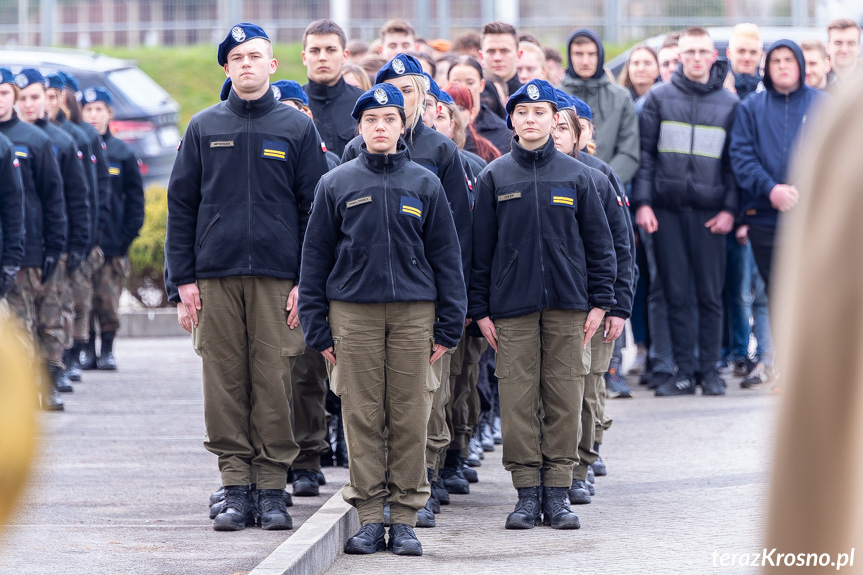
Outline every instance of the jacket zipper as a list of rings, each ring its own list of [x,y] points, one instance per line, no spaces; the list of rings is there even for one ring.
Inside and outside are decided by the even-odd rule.
[[[247,150],[247,170],[246,168],[247,180],[248,210],[248,254],[249,270],[251,270],[253,262],[252,259],[252,203],[251,176],[252,154],[252,145],[251,130],[250,126],[251,122],[251,103],[246,100],[245,105],[247,112],[246,124]]]
[[[540,199],[540,194],[538,185],[537,168],[536,166],[539,154],[536,150],[534,153],[533,172],[534,188],[537,210],[536,208],[537,230],[538,228],[537,240],[539,248],[539,254],[541,273],[541,280],[543,288],[543,299],[542,304],[545,309],[547,298],[546,276],[544,262],[543,251],[541,215],[542,203]]]
[[[392,290],[392,301],[396,301],[396,293],[392,260],[392,244],[389,217],[388,198],[388,171],[387,167],[389,163],[389,159],[388,155],[385,155],[384,160],[384,194],[385,220],[387,232],[388,256],[388,264]]]

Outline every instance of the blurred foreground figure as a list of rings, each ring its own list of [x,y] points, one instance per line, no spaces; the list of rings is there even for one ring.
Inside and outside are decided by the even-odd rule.
[[[823,120],[824,126],[809,142],[802,172],[796,179],[801,199],[799,207],[790,214],[778,262],[774,302],[777,344],[787,376],[780,419],[765,549],[777,548],[777,553],[830,553],[833,561],[840,554],[863,550],[863,491],[860,487],[863,482],[863,368],[858,359],[863,348],[863,267],[853,263],[863,242],[859,227],[859,215],[863,205],[863,166],[858,160],[863,131],[863,104],[858,97],[863,85],[863,75],[857,73],[839,93]],[[813,489],[811,475],[805,471],[817,462],[830,462],[829,487]],[[863,559],[846,566],[842,572],[863,573]],[[805,572],[836,571],[836,566],[819,569],[809,566]]]

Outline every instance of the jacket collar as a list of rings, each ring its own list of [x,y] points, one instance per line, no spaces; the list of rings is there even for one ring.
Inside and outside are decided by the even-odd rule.
[[[227,107],[234,113],[239,116],[249,116],[252,118],[257,118],[266,114],[281,104],[274,99],[272,91],[268,89],[261,97],[255,100],[244,100],[239,97],[233,89],[232,89],[226,102]]]
[[[37,126],[43,129],[44,130],[47,126],[49,123],[48,119],[45,117],[38,119],[33,123]]]
[[[360,160],[365,167],[376,173],[393,172],[401,169],[408,160],[407,146],[404,141],[400,137],[397,147],[397,151],[392,154],[378,154],[369,152],[366,147],[365,143],[361,144],[360,149]]]
[[[10,128],[16,126],[20,121],[16,113],[13,109],[12,117],[8,120],[0,123],[0,127],[6,127]]]
[[[558,153],[554,145],[554,141],[551,136],[544,146],[536,150],[527,150],[520,145],[519,138],[516,136],[512,139],[511,154],[514,160],[525,168],[542,167],[548,164],[555,156]]]
[[[672,77],[672,83],[686,93],[704,95],[723,88],[723,84],[726,78],[729,66],[727,61],[721,60],[717,60],[711,67],[709,78],[705,84],[693,81],[687,78],[683,72],[683,68],[682,63],[674,73]]]
[[[500,117],[493,113],[487,106],[483,104],[478,115],[474,122],[474,126],[484,130],[499,129],[501,126],[506,127],[505,121],[500,119]]]
[[[403,139],[413,142],[418,137],[422,136],[423,132],[427,129],[421,120],[415,125],[415,127],[407,129]]]
[[[309,79],[307,86],[307,94],[310,99],[325,100],[334,99],[344,92],[346,83],[342,76],[334,86],[327,86],[323,84],[317,83]]]

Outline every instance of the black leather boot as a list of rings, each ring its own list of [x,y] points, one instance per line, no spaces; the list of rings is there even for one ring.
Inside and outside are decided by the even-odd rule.
[[[86,346],[87,345],[79,342],[75,342],[70,350],[67,351],[65,362],[67,368],[66,373],[70,381],[75,382],[80,382],[82,378],[82,372],[80,360],[80,355]]]
[[[470,494],[469,483],[462,473],[461,469],[462,465],[459,449],[451,450],[447,451],[444,467],[440,470],[439,474],[443,482],[444,486],[450,494]]]
[[[513,512],[508,516],[505,526],[508,529],[530,529],[541,522],[540,486],[534,487],[518,488],[518,501]]]
[[[283,495],[284,490],[278,489],[258,489],[258,514],[260,518],[261,528],[265,530],[287,530],[292,529],[292,519],[286,510],[286,507]]]
[[[116,332],[101,332],[101,342],[100,353],[97,362],[97,368],[100,370],[106,370],[113,371],[117,369],[117,365],[113,353],[113,343]]]
[[[91,331],[89,334],[89,341],[84,346],[79,360],[81,365],[81,370],[93,370],[97,369],[97,360],[95,350],[95,341],[96,337],[95,332]]]
[[[567,489],[563,487],[543,487],[543,510],[544,514],[543,523],[550,526],[555,529],[579,529],[580,525],[579,518],[570,510],[567,494]]]
[[[219,514],[215,517],[214,524],[214,530],[219,531],[238,531],[255,524],[255,516],[249,486],[245,485],[241,486],[226,486],[224,489],[225,495],[222,509]]]

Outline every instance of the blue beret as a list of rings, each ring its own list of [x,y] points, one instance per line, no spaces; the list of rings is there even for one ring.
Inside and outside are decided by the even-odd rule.
[[[547,81],[539,79],[535,79],[522,86],[515,92],[510,97],[506,104],[505,108],[507,112],[507,126],[511,129],[513,128],[510,117],[517,104],[525,103],[535,103],[546,102],[551,104],[555,107],[559,106],[555,90]]]
[[[220,92],[220,101],[224,101],[228,99],[232,86],[232,81],[230,78],[226,78],[225,82],[224,82]]]
[[[62,90],[67,86],[63,77],[60,73],[55,73],[45,77],[47,82],[47,88],[52,89]]]
[[[379,84],[384,82],[389,79],[406,75],[412,75],[423,76],[424,74],[422,67],[417,58],[401,53],[394,58],[379,70],[375,78],[375,84]]]
[[[364,111],[370,109],[386,107],[395,107],[404,110],[404,99],[400,90],[391,84],[384,83],[380,83],[373,86],[358,99],[351,114],[356,121],[359,121]]]
[[[280,80],[271,84],[272,89],[276,100],[281,101],[291,100],[299,102],[306,106],[310,105],[308,97],[298,82],[285,80]]]
[[[431,95],[439,102],[441,99],[441,91],[439,87],[434,80],[428,73],[423,73],[426,85],[426,92]]]
[[[76,93],[80,91],[80,86],[74,75],[61,71],[57,73],[64,79],[65,87],[72,90]]]
[[[557,106],[559,110],[564,108],[573,107],[574,103],[569,94],[559,89],[555,88],[555,93],[557,100]]]
[[[440,102],[451,106],[455,106],[455,102],[449,93],[445,91],[441,90],[440,92],[440,96],[439,100]]]
[[[8,83],[10,84],[14,84],[14,75],[10,69],[4,67],[0,67],[0,84]]]
[[[573,105],[576,111],[579,118],[584,118],[590,120],[592,119],[592,111],[589,105],[585,102],[579,98],[575,96],[569,96],[573,101]]]
[[[32,68],[26,68],[14,76],[14,82],[19,88],[23,89],[35,84],[39,84],[47,88],[47,83],[45,78],[39,70]]]
[[[99,86],[86,88],[83,92],[80,99],[82,106],[96,102],[101,101],[108,106],[113,106],[113,99],[111,93],[106,88]]]
[[[219,65],[224,66],[227,62],[228,55],[232,49],[241,44],[256,38],[262,38],[269,41],[269,37],[260,26],[253,24],[244,22],[234,26],[228,34],[223,42],[219,44],[217,56]]]

